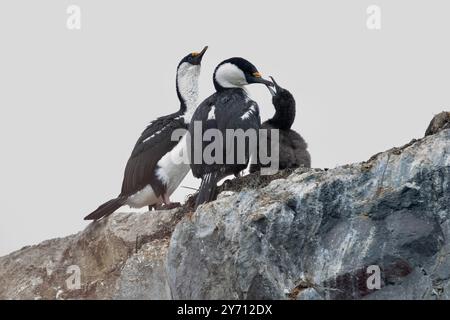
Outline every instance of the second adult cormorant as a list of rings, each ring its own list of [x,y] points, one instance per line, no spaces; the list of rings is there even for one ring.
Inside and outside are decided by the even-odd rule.
[[[253,64],[242,58],[236,57],[221,62],[214,71],[213,80],[216,92],[201,103],[196,110],[192,118],[189,128],[191,143],[189,150],[190,154],[191,168],[194,176],[203,179],[196,200],[196,206],[214,200],[216,196],[215,192],[218,181],[228,175],[237,174],[248,166],[250,152],[248,143],[239,146],[234,136],[229,135],[228,133],[238,134],[244,132],[253,132],[257,136],[260,125],[259,109],[257,103],[249,98],[244,86],[254,83],[260,83],[270,86],[271,82],[264,79]],[[213,162],[205,159],[206,152],[210,149],[213,143],[222,146],[210,153],[214,156]],[[211,132],[211,136],[207,138],[207,132]],[[202,133],[206,134],[199,137]]]

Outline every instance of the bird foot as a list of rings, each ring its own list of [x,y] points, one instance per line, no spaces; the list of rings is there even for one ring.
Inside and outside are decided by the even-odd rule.
[[[171,203],[159,205],[155,206],[155,209],[158,210],[169,210],[181,207],[181,203],[177,202],[171,202]]]

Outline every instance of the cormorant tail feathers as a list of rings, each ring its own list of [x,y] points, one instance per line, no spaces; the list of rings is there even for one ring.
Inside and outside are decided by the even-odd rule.
[[[84,218],[84,220],[97,220],[103,217],[109,216],[109,215],[113,213],[118,209],[125,204],[126,199],[122,197],[117,197],[117,198],[110,200],[106,202],[100,206],[94,211]]]
[[[195,210],[199,205],[215,200],[217,195],[216,194],[217,183],[220,179],[220,175],[221,176],[219,172],[211,172],[213,173],[208,173],[203,176],[202,180],[197,197],[195,206]]]

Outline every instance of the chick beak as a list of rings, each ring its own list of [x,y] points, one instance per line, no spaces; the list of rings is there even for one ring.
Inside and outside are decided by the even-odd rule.
[[[270,92],[272,96],[276,96],[277,92],[278,92],[280,87],[279,86],[275,81],[273,77],[270,76],[270,78],[272,81],[273,85],[272,86],[268,86],[267,84],[267,87]],[[272,88],[273,87],[275,88]]]

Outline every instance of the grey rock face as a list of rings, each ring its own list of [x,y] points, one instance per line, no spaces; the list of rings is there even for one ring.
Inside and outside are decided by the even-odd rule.
[[[425,134],[426,136],[435,134],[442,130],[450,128],[450,112],[448,112],[444,111],[435,116],[429,125],[427,129]]]
[[[285,179],[275,180],[261,190],[249,190],[222,197],[215,202],[203,206],[189,219],[183,219],[176,228],[172,236],[167,265],[173,297],[177,299],[355,299],[422,299],[449,298],[450,258],[449,252],[450,182],[450,129],[433,136],[378,155],[365,163],[340,167],[329,171],[314,170],[306,173],[301,170]],[[377,266],[380,271],[380,291],[367,285],[369,266]]]
[[[450,128],[375,156],[367,162],[339,167],[328,171],[299,169],[293,172],[281,173],[271,182],[256,176],[247,176],[234,188],[224,188],[217,201],[201,206],[195,213],[185,209],[135,214],[115,214],[106,220],[91,224],[83,232],[61,239],[49,240],[38,245],[24,248],[0,259],[0,299],[267,299],[450,299]],[[73,264],[80,269],[80,287],[75,290],[67,272]]]
[[[108,219],[90,224],[84,231],[68,237],[46,241],[38,245],[24,248],[0,259],[0,299],[108,299],[112,298],[153,299],[171,299],[167,279],[164,274],[165,254],[167,250],[170,236],[176,224],[182,216],[180,211],[168,211],[152,212],[145,214],[115,214]],[[77,279],[81,280],[77,287]]]

